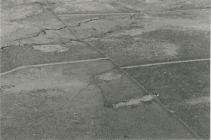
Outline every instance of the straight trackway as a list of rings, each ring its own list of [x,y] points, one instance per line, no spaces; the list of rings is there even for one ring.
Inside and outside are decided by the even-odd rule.
[[[124,66],[120,68],[127,69],[136,68],[143,67],[147,67],[154,66],[163,65],[176,64],[185,63],[194,62],[209,61],[210,61],[210,58],[206,58],[202,59],[198,59],[184,60],[172,61],[162,62],[156,63],[142,64],[138,65]]]
[[[109,60],[109,58],[107,57],[104,57],[100,58],[87,59],[81,60],[75,60],[58,62],[48,63],[41,64],[27,65],[22,66],[12,69],[12,70],[0,73],[0,75],[5,75],[12,72],[23,69],[27,68],[36,67],[47,66],[63,64],[70,64],[79,63],[88,62],[92,62],[100,60]],[[174,64],[187,63],[195,62],[210,61],[210,58],[205,58],[203,59],[199,59],[183,60],[175,61],[161,62],[157,63],[143,64],[137,65],[125,66],[119,68],[126,69],[137,68],[142,67],[146,67],[162,65]]]
[[[41,64],[27,65],[22,66],[12,69],[12,70],[0,73],[0,76],[8,74],[13,72],[16,71],[23,69],[35,67],[50,66],[54,65],[67,64],[83,63],[86,62],[92,62],[100,60],[108,60],[108,58],[104,57],[100,58],[89,59],[81,60],[69,61],[57,62],[49,63]]]

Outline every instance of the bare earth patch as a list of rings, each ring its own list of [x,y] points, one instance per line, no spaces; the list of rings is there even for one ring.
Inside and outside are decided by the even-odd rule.
[[[60,46],[61,45],[37,45],[32,47],[36,50],[38,50],[42,52],[59,52],[57,53],[68,51],[68,48]]]
[[[191,99],[185,101],[185,103],[191,105],[204,104],[209,104],[210,103],[210,99],[209,96],[204,96],[200,97]]]
[[[98,79],[108,81],[118,79],[121,77],[121,74],[120,74],[113,72],[107,72],[109,73],[104,73],[100,75],[97,76]]]

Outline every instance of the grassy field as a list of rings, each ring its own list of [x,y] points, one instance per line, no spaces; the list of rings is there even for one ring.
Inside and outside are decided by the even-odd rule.
[[[209,68],[210,48],[210,0],[98,0],[6,0],[1,2],[2,6],[1,19],[1,55],[0,59],[1,79],[0,95],[1,99],[1,138],[7,140],[58,140],[81,139],[130,139],[153,138],[168,139],[209,138],[209,109],[210,73]],[[152,93],[159,93],[158,97],[152,102],[126,106],[118,109],[113,108],[114,104],[122,103],[141,98]]]

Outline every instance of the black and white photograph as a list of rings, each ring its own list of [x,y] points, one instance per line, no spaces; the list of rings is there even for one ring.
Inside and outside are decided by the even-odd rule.
[[[0,140],[210,140],[210,34],[211,0],[205,0],[0,0],[1,17],[0,32],[1,37],[0,58]]]

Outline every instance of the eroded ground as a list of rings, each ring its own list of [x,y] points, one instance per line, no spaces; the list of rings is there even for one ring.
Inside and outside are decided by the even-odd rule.
[[[56,139],[60,140],[77,139],[126,139],[155,138],[168,139],[209,138],[209,95],[209,65],[210,23],[209,19],[210,5],[209,0],[130,0],[50,0],[6,0],[2,3],[1,26],[1,73],[1,138],[7,140],[41,140]],[[142,97],[154,93],[160,94],[154,101],[149,103],[143,103],[132,106],[127,106],[117,109],[113,108],[113,105]]]

